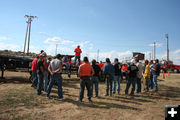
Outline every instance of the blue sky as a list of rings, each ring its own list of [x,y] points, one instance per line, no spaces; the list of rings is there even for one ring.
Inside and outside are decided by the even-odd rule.
[[[23,15],[33,15],[38,16],[38,19],[34,19],[32,23],[30,47],[30,51],[38,53],[43,48],[48,54],[55,55],[55,47],[58,43],[58,52],[62,54],[74,54],[73,51],[76,45],[80,44],[83,51],[82,56],[86,55],[92,59],[97,57],[97,50],[100,49],[100,55],[99,60],[104,60],[106,56],[113,59],[117,57],[122,60],[126,57],[131,57],[133,52],[142,52],[146,54],[146,58],[149,59],[149,53],[151,53],[153,48],[150,44],[154,42],[158,43],[157,52],[157,58],[161,59],[166,57],[166,41],[165,34],[168,33],[170,42],[170,59],[179,64],[180,62],[180,13],[179,15],[180,7],[180,0],[27,0],[0,0],[0,6],[1,15],[0,24],[0,50],[7,49],[19,51],[22,51],[25,37],[26,23],[26,19]]]

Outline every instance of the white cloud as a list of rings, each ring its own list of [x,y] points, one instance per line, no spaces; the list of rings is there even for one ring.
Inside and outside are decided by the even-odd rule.
[[[63,38],[57,37],[52,37],[50,38],[49,38],[43,42],[47,43],[57,43],[63,40],[61,39]]]
[[[4,37],[0,37],[0,41],[8,40],[10,38]]]
[[[121,61],[127,58],[132,57],[132,52],[130,51],[121,52],[115,51],[111,50],[113,51],[107,52],[101,52],[100,50],[99,55],[98,61],[105,61],[106,58],[110,58],[112,62],[113,62],[115,58],[117,58]],[[87,56],[88,56],[89,60],[91,61],[93,59],[97,59],[97,53],[95,52],[88,53],[84,52],[82,57]]]
[[[73,52],[74,50],[68,47],[63,47],[59,45],[57,47],[57,53],[64,54],[71,54],[69,55],[75,54]],[[48,46],[46,50],[45,50],[47,54],[51,55],[55,55],[56,51],[56,45],[54,44],[52,44]]]
[[[85,42],[75,43],[71,46],[73,47],[77,47],[77,45],[80,45],[81,49],[82,48],[90,43],[89,41],[83,41]]]
[[[16,51],[20,51],[22,46],[13,44],[1,43],[0,44],[0,49],[3,50],[9,50]]]
[[[67,40],[62,39],[64,38],[58,37],[54,36],[56,37],[52,37],[45,40],[44,43],[50,43],[64,45],[69,45],[75,43],[73,41]]]
[[[162,47],[164,45],[161,43],[156,43],[156,45],[155,43],[156,47]],[[147,46],[154,47],[154,44],[150,44]]]
[[[45,32],[39,32],[39,34],[46,35],[48,36],[49,34]]]

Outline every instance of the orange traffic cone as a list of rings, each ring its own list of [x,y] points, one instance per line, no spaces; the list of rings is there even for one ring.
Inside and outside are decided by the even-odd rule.
[[[163,72],[163,79],[165,79],[165,72]]]
[[[168,70],[168,76],[170,76],[170,72]]]

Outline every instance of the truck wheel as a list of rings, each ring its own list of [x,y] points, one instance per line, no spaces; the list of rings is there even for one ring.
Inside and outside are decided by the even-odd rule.
[[[178,70],[176,69],[174,69],[174,73],[178,73]]]

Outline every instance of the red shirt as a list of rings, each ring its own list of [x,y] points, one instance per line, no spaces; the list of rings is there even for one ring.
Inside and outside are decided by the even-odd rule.
[[[121,70],[123,71],[127,71],[128,70],[128,66],[127,65],[123,65]]]
[[[71,66],[72,66],[72,62],[70,61],[67,63]]]
[[[102,63],[100,63],[99,66],[102,70],[104,66],[104,64]]]
[[[38,59],[36,57],[32,62],[31,69],[32,71],[36,71],[37,69],[37,63]]]
[[[75,56],[80,56],[81,51],[82,52],[80,48],[77,48],[73,51],[75,52]]]
[[[91,63],[84,63],[82,64],[81,64],[79,68],[80,72],[80,76],[82,77],[83,76],[91,76],[92,70],[93,69],[91,65],[89,64]]]

